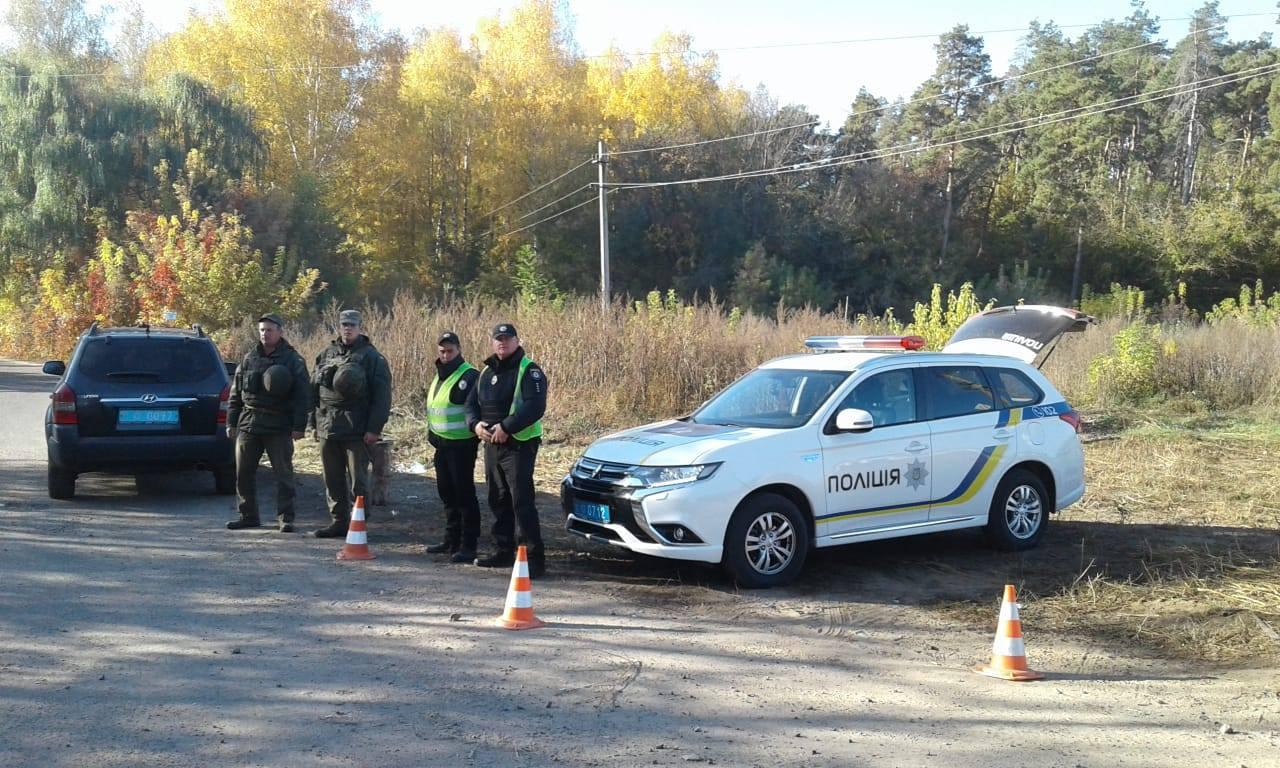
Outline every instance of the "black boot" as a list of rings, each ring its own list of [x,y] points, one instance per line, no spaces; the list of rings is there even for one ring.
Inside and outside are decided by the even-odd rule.
[[[514,553],[509,550],[498,550],[493,553],[485,557],[475,559],[474,564],[479,567],[496,568],[511,567],[514,563]]]
[[[452,556],[449,560],[453,563],[465,563],[469,564],[474,562],[476,558],[476,548],[475,544],[462,544]]]
[[[233,520],[226,523],[226,528],[230,530],[237,530],[249,528],[260,527],[261,523],[259,518],[254,518],[240,517],[239,519]]]
[[[313,535],[318,538],[330,538],[345,537],[347,533],[347,524],[344,522],[333,522],[330,526],[314,531]]]
[[[543,550],[539,549],[528,553],[528,567],[530,579],[539,579],[545,575],[545,556]]]
[[[450,554],[458,552],[460,548],[459,540],[447,538],[441,542],[427,547],[425,552],[433,554],[449,553]]]
[[[291,533],[295,531],[295,528],[292,520],[286,520],[282,519],[278,521],[278,531],[282,533]]]

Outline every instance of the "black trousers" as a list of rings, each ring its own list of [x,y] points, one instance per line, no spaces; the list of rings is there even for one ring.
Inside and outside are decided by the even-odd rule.
[[[474,473],[478,452],[478,439],[444,441],[443,445],[436,448],[433,462],[436,472],[436,483],[438,492],[446,511],[446,539],[450,542],[461,544],[463,550],[475,552],[480,530],[480,514],[474,479]]]
[[[257,434],[238,429],[235,446],[236,488],[238,499],[238,511],[242,518],[260,520],[256,489],[257,472],[262,455],[266,453],[271,464],[276,483],[276,513],[279,520],[292,523],[294,516],[294,503],[296,492],[293,464],[294,444],[290,433]]]
[[[368,508],[368,483],[370,463],[370,452],[360,437],[347,438],[329,438],[322,440],[321,449],[322,469],[328,507],[333,522],[348,525],[355,496],[366,496],[366,520]]]
[[[519,442],[512,438],[505,444],[485,443],[485,463],[489,505],[494,517],[492,532],[497,549],[501,551],[513,551],[518,543],[528,545],[530,551],[539,553],[544,549],[536,505],[533,473],[540,439]],[[518,522],[520,536],[517,542],[515,528]]]

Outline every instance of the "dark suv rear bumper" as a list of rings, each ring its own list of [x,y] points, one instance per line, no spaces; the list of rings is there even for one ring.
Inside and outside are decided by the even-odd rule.
[[[80,437],[75,426],[55,425],[50,429],[47,424],[49,460],[55,465],[77,472],[105,471],[136,472],[190,469],[210,469],[232,465],[234,461],[234,444],[226,435],[203,435]]]

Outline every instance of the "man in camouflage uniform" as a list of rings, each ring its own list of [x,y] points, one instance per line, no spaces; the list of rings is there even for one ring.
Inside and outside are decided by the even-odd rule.
[[[391,399],[391,375],[387,362],[361,331],[361,314],[354,309],[340,312],[339,336],[316,358],[313,382],[315,398],[314,424],[317,438],[321,443],[321,458],[327,501],[333,523],[314,532],[316,537],[327,538],[346,536],[354,497],[368,495],[370,455],[369,448],[378,442],[390,413]]]
[[[303,436],[310,405],[311,388],[304,360],[283,336],[283,321],[278,315],[268,314],[258,319],[259,344],[246,354],[232,381],[227,420],[227,435],[235,441],[236,485],[240,518],[228,522],[226,528],[234,530],[261,526],[256,496],[256,474],[264,450],[269,458],[276,481],[278,527],[281,532],[293,532],[295,485],[292,461],[295,441]]]

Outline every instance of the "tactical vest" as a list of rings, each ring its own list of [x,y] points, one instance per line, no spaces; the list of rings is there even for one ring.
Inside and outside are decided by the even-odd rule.
[[[438,374],[434,377],[430,386],[428,406],[428,425],[430,432],[446,440],[464,440],[473,436],[472,432],[466,428],[465,405],[456,405],[451,402],[450,395],[454,387],[466,372],[476,369],[465,361],[441,384]]]
[[[288,365],[288,356],[278,363],[268,356],[251,353],[237,371],[237,375],[240,379],[240,391],[245,407],[280,414],[289,410],[289,396],[278,397],[266,391],[264,379],[265,370],[275,364]]]
[[[345,355],[336,355],[326,359],[319,372],[319,397],[321,404],[330,407],[347,410],[353,410],[366,406],[371,395],[372,382],[369,377],[365,362],[370,349],[366,344],[357,351],[349,352]],[[347,398],[333,388],[333,382],[338,369],[346,367],[354,367],[365,380],[365,397],[356,399]]]

